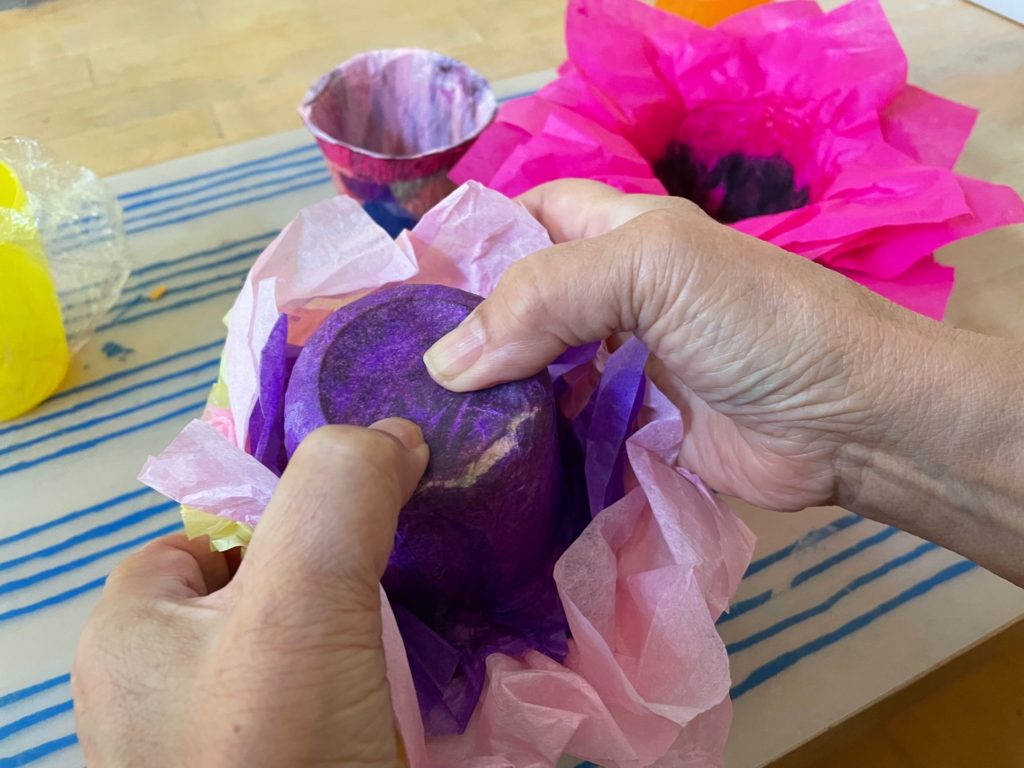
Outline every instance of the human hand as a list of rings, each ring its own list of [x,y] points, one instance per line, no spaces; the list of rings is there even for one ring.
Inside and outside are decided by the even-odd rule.
[[[211,553],[206,538],[190,542],[182,535],[165,536],[116,567],[82,636],[72,674],[77,730],[89,766],[245,766],[321,765],[383,768],[399,764],[381,638],[379,582],[392,548],[398,512],[412,494],[426,466],[429,452],[417,426],[392,418],[367,428],[329,426],[310,434],[296,451],[233,578],[223,553]]]
[[[837,464],[850,437],[883,427],[876,403],[885,400],[886,380],[857,379],[857,361],[884,348],[885,323],[907,322],[882,301],[845,279],[794,255],[720,225],[684,199],[649,195],[625,195],[595,182],[565,181],[541,186],[520,199],[561,244],[520,261],[507,272],[490,298],[454,333],[429,351],[425,360],[439,382],[455,391],[474,389],[535,373],[569,346],[605,338],[619,331],[633,332],[647,344],[653,357],[648,371],[655,382],[682,410],[686,429],[679,460],[715,488],[768,508],[790,510],[827,502],[837,495]],[[483,347],[469,348],[473,340],[483,340]]]
[[[900,308],[838,274],[713,221],[690,202],[679,198],[623,194],[594,181],[564,180],[540,186],[520,199],[548,230],[556,245],[517,262],[463,324],[429,350],[424,359],[434,379],[451,390],[468,391],[535,374],[569,347],[628,332],[644,341],[652,353],[648,372],[657,385],[682,411],[685,429],[678,460],[715,489],[769,509],[790,510],[833,502],[949,546],[1016,580],[1024,581],[1019,549],[1023,542],[1024,411],[1017,392],[1024,377],[1024,355],[1015,343],[958,331]]]

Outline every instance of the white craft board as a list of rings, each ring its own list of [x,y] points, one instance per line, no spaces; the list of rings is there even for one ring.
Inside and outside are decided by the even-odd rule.
[[[74,739],[67,676],[79,631],[98,597],[101,581],[121,557],[147,539],[179,526],[175,507],[134,480],[145,457],[162,449],[188,419],[198,415],[215,374],[224,328],[221,321],[256,254],[300,208],[334,193],[313,142],[300,130],[129,172],[110,180],[125,208],[130,247],[139,265],[114,316],[76,360],[64,393],[20,421],[0,426],[0,767],[19,765],[73,767],[84,762]],[[945,661],[1024,613],[1024,593],[941,549],[831,508],[784,515],[742,510],[759,539],[754,569],[739,588],[737,615],[720,625],[724,640],[734,647],[735,722],[727,756],[730,768],[753,768],[781,755]],[[550,72],[499,84],[496,90],[505,95],[535,88]],[[168,293],[156,303],[142,297],[156,283],[168,285]],[[110,357],[101,350],[109,341],[133,351]]]
[[[1014,21],[1020,24],[1024,25],[1024,0],[969,0],[974,4],[987,9],[991,11]]]

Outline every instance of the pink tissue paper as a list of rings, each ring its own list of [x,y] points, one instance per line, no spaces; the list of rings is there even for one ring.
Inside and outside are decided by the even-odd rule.
[[[953,284],[953,269],[937,263],[932,252],[950,242],[1024,219],[1024,205],[1014,190],[964,176],[952,170],[974,125],[976,111],[907,84],[907,59],[877,0],[856,0],[827,13],[808,0],[765,4],[729,18],[710,29],[634,0],[570,0],[566,20],[567,59],[556,80],[534,95],[509,102],[451,173],[456,182],[476,179],[513,197],[544,181],[573,177],[597,179],[627,192],[680,195],[692,199],[719,220],[842,273],[894,301],[929,316],[941,319]]]

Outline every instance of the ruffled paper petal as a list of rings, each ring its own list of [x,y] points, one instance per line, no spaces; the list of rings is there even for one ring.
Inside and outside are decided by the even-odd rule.
[[[419,265],[419,274],[412,282],[441,284],[462,289],[483,296],[489,295],[506,269],[519,259],[551,245],[551,241],[545,229],[521,206],[509,206],[506,197],[475,182],[471,182],[458,189],[420,220],[411,232],[404,233],[398,240],[398,245]]]
[[[954,269],[940,264],[930,257],[918,261],[910,269],[893,279],[886,279],[853,271],[839,269],[838,271],[889,300],[913,310],[923,315],[937,319],[943,317],[954,283]]]
[[[648,357],[648,349],[639,339],[631,338],[609,358],[605,364],[598,388],[594,395],[593,411],[588,416],[584,443],[586,459],[585,468],[586,484],[591,514],[596,515],[600,510],[617,502],[624,494],[624,467],[626,439],[635,429],[637,415],[642,404],[646,384],[645,367]]]
[[[253,531],[252,527],[241,522],[223,517],[191,507],[184,505],[180,509],[184,530],[189,540],[205,536],[209,538],[211,551],[225,551],[236,548],[246,548],[250,543]]]
[[[977,118],[977,110],[944,98],[908,84],[880,112],[882,134],[887,143],[922,164],[952,169],[963,150]]]
[[[212,426],[200,420],[193,420],[158,456],[148,458],[139,475],[139,481],[182,504],[254,527],[276,487],[278,478],[254,458],[230,443]]]
[[[250,454],[278,476],[282,474],[287,463],[284,422],[285,394],[291,373],[301,348],[288,343],[289,320],[287,314],[281,314],[272,330],[260,356],[258,399],[250,417],[249,428]]]
[[[518,194],[539,183],[568,177],[598,179],[627,192],[666,193],[690,198],[722,222],[836,270],[936,318],[952,288],[952,273],[929,263],[934,250],[950,242],[998,226],[1024,220],[1024,208],[1015,192],[951,173],[976,118],[973,110],[906,84],[907,60],[877,0],[855,0],[827,13],[808,1],[770,3],[740,13],[709,29],[631,0],[572,0],[566,16],[568,58],[557,79],[534,95],[505,104],[496,123],[452,170],[456,180],[479,179],[508,194]]]

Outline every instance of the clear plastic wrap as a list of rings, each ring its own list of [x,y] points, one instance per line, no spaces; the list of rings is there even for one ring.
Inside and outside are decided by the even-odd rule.
[[[13,170],[26,194],[27,206],[24,210],[0,209],[0,242],[15,242],[37,236],[45,255],[60,305],[68,347],[73,354],[84,345],[103,316],[118,298],[132,268],[126,247],[121,211],[113,191],[92,171],[48,154],[36,141],[22,137],[0,139],[0,160]]]

